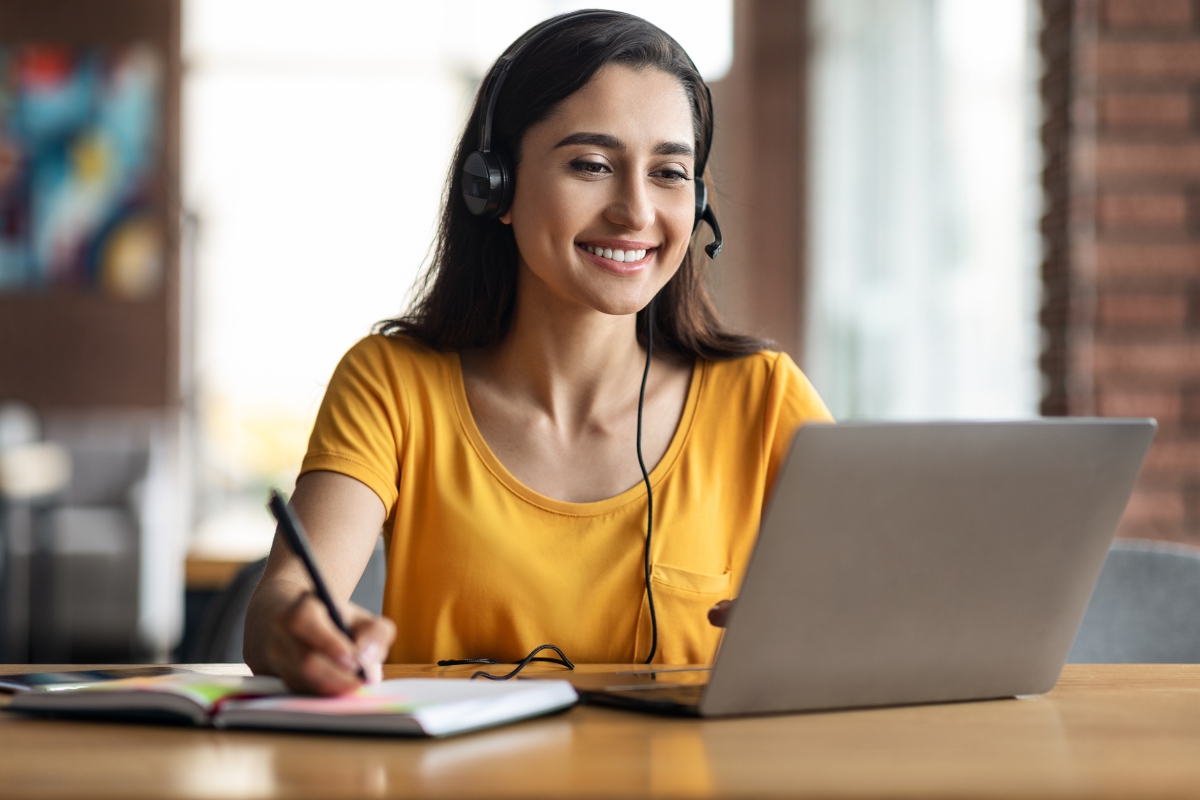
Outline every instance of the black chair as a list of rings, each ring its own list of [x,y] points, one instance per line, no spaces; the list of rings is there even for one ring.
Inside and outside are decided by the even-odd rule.
[[[209,602],[197,630],[196,636],[182,655],[184,661],[188,663],[237,663],[242,661],[242,640],[247,609],[252,595],[264,571],[267,559],[263,558],[241,568],[232,581]]]
[[[1119,541],[1112,546],[1068,659],[1071,663],[1200,663],[1200,548],[1161,542]]]
[[[230,584],[210,602],[198,627],[196,636],[182,655],[185,663],[239,663],[243,661],[242,644],[246,614],[250,599],[262,576],[266,562],[265,558],[242,567]],[[381,538],[377,543],[363,574],[351,597],[352,601],[377,614],[381,613],[386,572],[386,556]]]

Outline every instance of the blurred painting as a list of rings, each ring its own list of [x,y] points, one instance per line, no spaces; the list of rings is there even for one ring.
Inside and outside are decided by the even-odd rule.
[[[33,44],[0,48],[0,293],[66,289],[97,291],[124,299],[141,299],[158,293],[163,274],[163,240],[157,203],[162,85],[161,60],[149,46],[75,48]]]

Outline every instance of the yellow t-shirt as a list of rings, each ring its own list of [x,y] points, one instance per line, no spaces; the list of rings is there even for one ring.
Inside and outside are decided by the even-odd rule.
[[[324,469],[353,477],[377,492],[387,510],[388,571],[382,611],[397,624],[397,639],[388,659],[398,663],[427,663],[450,658],[517,660],[542,643],[554,643],[577,662],[628,663],[645,659],[650,647],[650,620],[644,585],[643,551],[646,521],[646,491],[641,482],[611,499],[575,504],[544,497],[518,482],[491,452],[476,426],[467,401],[458,354],[433,351],[408,338],[373,335],[353,346],[336,369],[322,404],[300,473]],[[652,582],[659,636],[655,663],[708,663],[714,656],[720,633],[705,616],[715,601],[736,596],[770,489],[797,426],[807,421],[832,419],[816,392],[788,355],[765,351],[731,361],[696,362],[683,414],[669,448],[650,476],[654,492]]]

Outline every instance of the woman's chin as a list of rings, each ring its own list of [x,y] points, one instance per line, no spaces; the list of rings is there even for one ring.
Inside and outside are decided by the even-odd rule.
[[[635,314],[646,307],[659,289],[658,281],[645,271],[633,276],[620,276],[581,264],[565,274],[542,273],[523,264],[536,283],[530,283],[527,290],[539,284],[547,291],[542,300],[555,304],[556,299],[581,310],[587,309],[611,316],[626,316]]]
[[[633,280],[611,276],[601,276],[599,280],[587,281],[587,304],[603,313],[615,316],[620,316],[634,314],[643,310],[662,288],[659,280],[646,273],[641,280]]]
[[[586,300],[586,304],[602,314],[607,314],[611,317],[624,317],[642,311],[654,297],[654,292],[642,287],[632,288],[628,290],[620,291],[606,291],[606,293],[595,293]]]

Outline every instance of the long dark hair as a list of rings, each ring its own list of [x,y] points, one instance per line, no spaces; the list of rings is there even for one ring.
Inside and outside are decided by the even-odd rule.
[[[431,262],[418,281],[416,300],[403,316],[378,323],[375,330],[386,335],[404,334],[440,351],[456,351],[493,344],[503,339],[511,325],[515,307],[519,254],[511,228],[497,220],[472,216],[459,194],[459,180],[466,157],[478,147],[477,137],[488,85],[497,69],[494,64],[482,83],[450,169]],[[491,147],[511,154],[514,168],[520,159],[520,148],[525,131],[550,115],[558,104],[584,86],[603,65],[616,62],[637,69],[653,67],[676,77],[683,84],[693,110],[696,164],[706,164],[713,114],[708,92],[692,61],[678,43],[661,29],[639,17],[615,11],[601,14],[590,13],[571,24],[559,24],[556,30],[520,53],[503,84],[493,119]],[[769,346],[768,342],[729,331],[722,324],[704,284],[699,255],[690,247],[674,277],[661,289],[653,304],[655,347],[678,355],[715,360],[742,357]],[[506,52],[510,55],[554,20],[548,20],[524,33]],[[647,310],[638,311],[638,338],[642,338]]]

